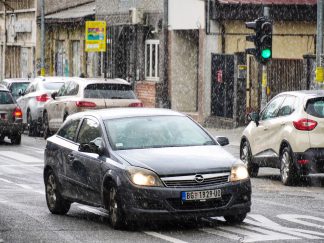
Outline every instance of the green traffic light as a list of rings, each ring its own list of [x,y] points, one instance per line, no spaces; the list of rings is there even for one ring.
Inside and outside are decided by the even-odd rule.
[[[266,49],[262,50],[261,54],[262,58],[267,59],[271,57],[271,50],[269,49]]]

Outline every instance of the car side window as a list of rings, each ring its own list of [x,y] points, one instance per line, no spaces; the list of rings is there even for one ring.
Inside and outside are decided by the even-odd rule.
[[[67,94],[68,87],[70,83],[71,82],[66,82],[58,91],[57,96],[66,96]]]
[[[79,89],[79,85],[75,82],[70,82],[70,84],[67,89],[66,91],[66,95],[69,96],[77,95]]]
[[[58,135],[69,140],[74,141],[76,136],[77,129],[80,121],[80,119],[76,119],[78,120],[71,120],[66,123],[58,132]]]
[[[101,130],[99,122],[95,121],[91,119],[85,118],[87,119],[84,119],[80,128],[77,140],[77,143],[82,144],[88,144],[91,142],[96,142],[94,141],[98,138],[101,138]]]
[[[266,120],[277,117],[279,109],[282,103],[285,98],[285,96],[279,96],[270,102],[263,111],[261,115],[261,120]]]
[[[278,112],[278,116],[285,116],[289,115],[293,113],[295,109],[295,105],[296,97],[290,95],[286,97],[280,108]]]

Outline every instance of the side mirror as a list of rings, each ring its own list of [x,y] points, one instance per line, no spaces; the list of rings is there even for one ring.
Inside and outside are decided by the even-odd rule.
[[[52,93],[51,96],[54,101],[58,93],[56,91]]]
[[[80,152],[92,153],[99,154],[97,155],[102,156],[104,153],[105,152],[103,143],[102,138],[99,138],[99,137],[89,142],[89,144],[85,143],[86,144],[80,144],[79,149]]]
[[[219,144],[220,146],[224,146],[229,144],[229,139],[226,137],[221,136],[217,136],[216,139],[216,140]]]
[[[23,96],[25,92],[21,89],[18,91],[18,95],[20,96]]]
[[[253,113],[249,113],[248,116],[248,121],[254,121],[258,127],[259,123],[260,117],[258,112],[251,112]]]

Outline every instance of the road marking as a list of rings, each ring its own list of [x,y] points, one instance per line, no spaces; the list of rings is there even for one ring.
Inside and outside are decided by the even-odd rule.
[[[324,219],[316,217],[306,215],[288,214],[280,214],[282,215],[278,215],[277,217],[282,219],[307,226],[323,229],[324,229]],[[318,221],[322,223],[322,225],[321,225],[317,223],[312,223],[301,219],[304,219],[312,221]]]
[[[100,216],[106,217],[109,215],[106,213],[102,212],[99,210],[92,208],[88,206],[85,206],[81,205],[77,207],[79,208],[86,211],[93,213]]]
[[[25,184],[16,184],[15,182],[16,185],[25,189],[32,190],[34,189],[30,186]]]
[[[26,147],[24,148],[32,149],[34,151],[40,152],[44,153],[45,148],[32,147],[32,146],[21,145],[21,147]]]
[[[149,231],[143,231],[143,233],[144,233],[151,236],[162,239],[169,242],[176,243],[188,243],[186,242],[181,240],[168,236],[155,232]]]
[[[38,158],[31,156],[15,152],[11,151],[0,151],[0,155],[1,155],[8,158],[16,160],[20,162],[26,162],[28,163],[33,162],[33,163],[42,162],[43,164],[43,160],[41,160]]]
[[[1,178],[0,177],[0,181],[7,182],[5,183],[11,184],[15,184],[15,183],[5,179]]]

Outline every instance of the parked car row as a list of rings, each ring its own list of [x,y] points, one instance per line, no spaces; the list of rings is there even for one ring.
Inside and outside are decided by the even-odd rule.
[[[141,107],[144,105],[137,98],[130,85],[127,81],[120,79],[102,79],[90,78],[90,79],[74,77],[38,77],[34,79],[5,79],[2,82],[10,91],[22,111],[22,122],[27,129],[29,136],[37,136],[43,133],[44,138],[45,138],[57,131],[68,115],[78,112],[90,109],[100,109],[114,107]]]

